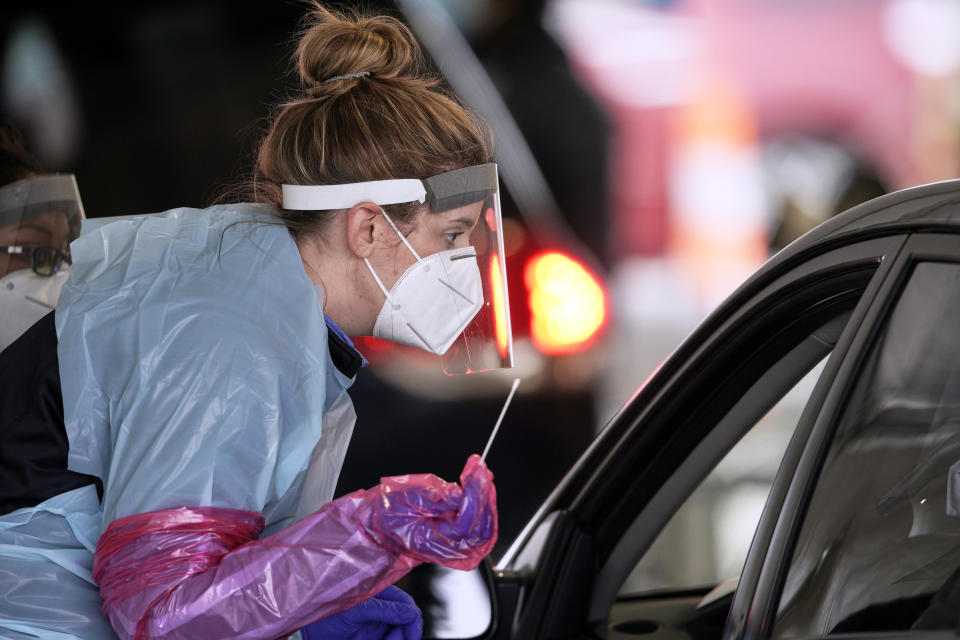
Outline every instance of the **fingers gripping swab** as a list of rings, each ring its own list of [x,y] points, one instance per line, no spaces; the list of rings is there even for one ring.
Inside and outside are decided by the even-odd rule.
[[[520,382],[520,378],[515,378],[512,384],[512,386],[495,426],[481,456],[481,460],[485,461],[486,456],[498,432],[504,417]]]

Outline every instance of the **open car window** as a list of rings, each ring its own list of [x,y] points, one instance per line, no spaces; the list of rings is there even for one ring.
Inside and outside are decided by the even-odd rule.
[[[776,472],[805,405],[827,361],[825,355],[810,371],[801,377],[778,402],[757,421],[712,470],[677,511],[629,575],[620,590],[620,596],[656,591],[710,588],[725,582],[732,588],[739,576]],[[845,321],[849,314],[845,314],[839,319]]]

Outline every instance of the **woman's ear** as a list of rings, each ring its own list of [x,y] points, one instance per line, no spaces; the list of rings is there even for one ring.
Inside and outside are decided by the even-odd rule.
[[[347,213],[347,242],[352,252],[359,258],[368,258],[378,243],[380,225],[378,221],[381,211],[379,206],[371,202],[362,202],[351,208]]]

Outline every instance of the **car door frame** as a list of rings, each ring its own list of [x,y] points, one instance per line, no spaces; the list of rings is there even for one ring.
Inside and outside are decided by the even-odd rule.
[[[722,640],[761,640],[770,637],[775,623],[780,594],[788,571],[793,549],[837,427],[843,415],[844,401],[853,391],[858,375],[872,351],[916,264],[927,261],[960,263],[960,228],[952,231],[941,228],[927,233],[913,233],[908,236],[897,256],[892,260],[875,296],[868,300],[862,321],[850,338],[851,345],[836,363],[837,373],[831,380],[820,380],[813,393],[824,398],[815,415],[802,417],[800,426],[808,435],[789,444],[787,458],[796,460],[791,473],[779,473],[770,492],[778,508],[765,511],[747,558],[740,584],[735,595]],[[892,638],[909,634],[886,631],[855,634],[861,638],[877,637]],[[956,637],[957,630],[924,631],[926,637]]]

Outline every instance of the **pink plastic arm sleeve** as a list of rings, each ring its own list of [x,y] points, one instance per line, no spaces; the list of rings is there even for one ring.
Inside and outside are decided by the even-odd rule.
[[[497,535],[495,497],[490,471],[473,455],[460,478],[465,488],[430,475],[387,477],[374,489],[357,491],[333,501],[299,522],[262,540],[255,540],[263,528],[263,517],[253,512],[207,507],[173,509],[121,518],[110,524],[98,543],[94,560],[94,578],[100,586],[104,612],[121,638],[226,638],[267,639],[282,637],[312,622],[351,607],[383,590],[424,560],[461,568],[475,568],[492,547]]]

